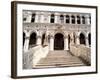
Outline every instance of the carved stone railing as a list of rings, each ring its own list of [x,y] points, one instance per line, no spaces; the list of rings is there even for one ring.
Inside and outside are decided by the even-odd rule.
[[[70,48],[70,52],[74,55],[79,57],[85,61],[86,61],[86,63],[90,65],[91,63],[91,47],[87,47],[84,45],[71,45]]]
[[[48,53],[49,49],[48,51],[48,46],[43,47],[41,46],[36,46],[34,47],[29,49],[29,51],[25,53],[23,53],[23,68],[26,69],[33,69],[31,68],[36,67],[34,66],[38,63],[40,59],[46,57]]]

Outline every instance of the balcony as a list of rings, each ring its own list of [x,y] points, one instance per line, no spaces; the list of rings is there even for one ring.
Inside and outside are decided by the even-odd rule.
[[[64,24],[59,23],[61,24],[57,23],[23,23],[24,29],[24,30],[28,30],[26,29],[30,30],[34,29],[35,30],[48,30],[46,29],[50,30],[54,29],[52,30],[56,29],[60,29],[70,31],[76,30],[76,31],[80,30],[78,31],[83,30],[90,31],[91,29],[91,24],[86,25],[88,24],[69,24],[71,23],[67,24],[62,23]]]

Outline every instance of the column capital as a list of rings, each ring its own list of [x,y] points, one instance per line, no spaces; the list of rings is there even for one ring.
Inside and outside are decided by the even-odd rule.
[[[50,38],[54,39],[54,36],[51,35]]]
[[[30,39],[30,37],[28,36],[26,36],[25,39]]]
[[[68,35],[67,35],[63,37],[65,38],[64,39],[68,38]]]
[[[38,38],[42,38],[39,34],[37,37]]]

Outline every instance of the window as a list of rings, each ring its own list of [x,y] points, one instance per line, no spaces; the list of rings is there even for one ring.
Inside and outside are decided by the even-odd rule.
[[[55,18],[54,14],[51,14],[51,18],[50,23],[54,23],[54,16]]]
[[[89,18],[90,23],[91,25],[91,15]]]
[[[72,15],[71,17],[72,21],[72,24],[75,24],[75,16]]]
[[[82,24],[85,24],[85,18],[86,17],[82,16]]]
[[[35,22],[35,14],[32,14],[32,17],[31,22]]]
[[[64,23],[64,16],[62,15],[60,15],[60,19],[61,23]]]
[[[80,24],[80,16],[77,16],[77,24]]]
[[[23,18],[23,21],[26,21],[26,18]]]
[[[70,18],[67,14],[66,16],[66,23],[70,23],[70,20],[69,22]]]

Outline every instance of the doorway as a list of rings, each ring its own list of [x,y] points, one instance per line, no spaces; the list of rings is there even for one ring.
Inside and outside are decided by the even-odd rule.
[[[54,38],[54,50],[64,50],[64,37],[61,33],[57,33]]]

